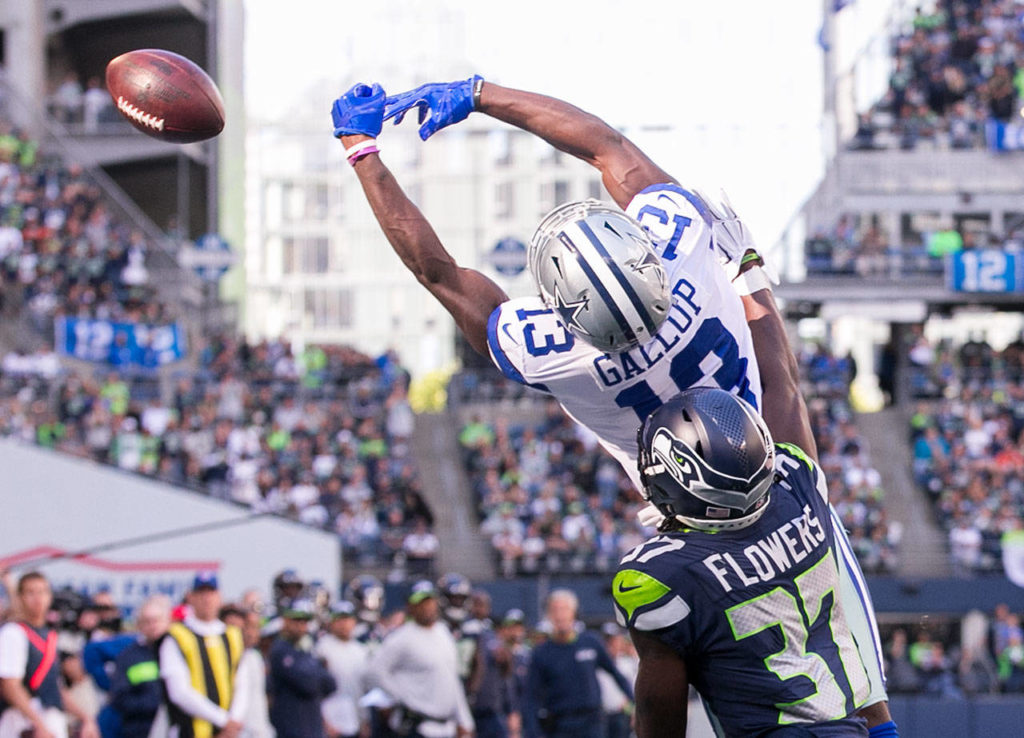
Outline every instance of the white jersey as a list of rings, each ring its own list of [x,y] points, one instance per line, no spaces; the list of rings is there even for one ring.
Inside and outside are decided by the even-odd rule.
[[[683,390],[699,386],[722,388],[739,395],[760,410],[761,386],[752,341],[742,304],[727,277],[712,243],[709,216],[702,201],[676,184],[660,184],[645,189],[629,203],[626,212],[649,231],[666,271],[673,299],[669,315],[659,332],[647,343],[619,353],[606,353],[574,337],[538,296],[509,300],[497,307],[488,320],[488,341],[492,359],[506,377],[553,395],[572,418],[593,431],[607,451],[622,464],[639,491],[640,481],[636,466],[637,448],[636,433],[642,419]]]

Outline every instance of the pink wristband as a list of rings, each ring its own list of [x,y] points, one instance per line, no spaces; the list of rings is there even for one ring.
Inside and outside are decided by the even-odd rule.
[[[354,145],[345,151],[346,157],[350,165],[353,165],[361,159],[370,154],[379,152],[375,139],[367,139]]]

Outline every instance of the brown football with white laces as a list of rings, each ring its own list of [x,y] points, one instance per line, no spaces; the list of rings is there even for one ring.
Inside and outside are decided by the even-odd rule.
[[[225,124],[224,104],[218,88],[206,72],[189,59],[173,52],[157,49],[142,49],[125,53],[111,60],[106,67],[106,85],[117,109],[135,128],[155,138],[172,143],[188,143],[206,140],[220,133]]]

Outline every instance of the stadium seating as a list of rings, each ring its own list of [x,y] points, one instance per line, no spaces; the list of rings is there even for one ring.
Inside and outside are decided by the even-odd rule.
[[[378,361],[350,349],[311,347],[296,357],[282,341],[249,344],[237,337],[218,337],[201,349],[201,365],[196,371],[178,373],[169,401],[163,401],[155,378],[125,376],[116,372],[85,373],[63,372],[47,377],[39,373],[40,362],[9,360],[0,380],[0,435],[14,436],[58,451],[81,456],[337,532],[347,556],[366,565],[392,561],[408,531],[419,518],[431,522],[431,514],[419,493],[415,466],[407,451],[413,417],[406,398],[407,374],[387,356]]]
[[[1015,341],[999,352],[980,339],[973,339],[956,348],[944,344],[933,350],[922,337],[911,349],[912,374],[919,404],[910,421],[910,438],[913,448],[915,481],[932,501],[938,522],[949,532],[952,562],[959,573],[1002,572],[1001,537],[1021,525],[1024,499],[1024,415],[1020,410],[1024,394],[1024,341]]]
[[[214,336],[199,348],[197,369],[179,371],[169,393],[155,373],[107,369],[67,371],[48,350],[4,356],[0,382],[0,433],[142,474],[338,532],[347,556],[366,564],[392,561],[416,520],[432,518],[418,491],[415,467],[407,453],[413,418],[405,395],[409,377],[390,355],[376,361],[347,347],[309,347],[297,357],[283,340],[249,344],[239,336]],[[147,245],[141,233],[109,216],[101,192],[80,168],[42,155],[30,137],[0,122],[0,307],[29,316],[30,347],[53,346],[55,317],[94,317],[113,322],[157,324],[166,321],[173,310],[156,299],[144,268]]]
[[[799,356],[804,393],[817,446],[819,461],[829,483],[829,496],[847,531],[862,568],[869,573],[887,573],[898,569],[898,551],[902,528],[900,523],[888,520],[884,502],[885,494],[879,473],[871,464],[871,451],[862,435],[857,432],[848,398],[855,369],[851,357],[836,357],[820,345],[812,344],[805,348]]]
[[[489,537],[503,576],[562,571],[593,573],[608,571],[624,553],[644,539],[647,533],[635,519],[641,501],[620,466],[597,445],[595,437],[568,419],[554,401],[546,401],[542,422],[523,424],[468,422],[459,434],[466,467],[470,475],[483,532]],[[895,569],[901,526],[887,521],[878,472],[872,467],[864,439],[857,434],[848,401],[850,374],[848,360],[835,358],[819,347],[800,356],[802,371],[821,462],[831,483],[831,498],[848,529],[862,566],[869,572],[885,572]],[[477,377],[452,379],[461,402],[475,398],[490,403],[503,388],[501,381]]]
[[[0,120],[0,283],[8,311],[22,305],[30,327],[48,342],[52,339],[54,319],[59,316],[100,318],[106,320],[155,324],[166,322],[174,311],[155,297],[145,262],[151,246],[141,231],[112,217],[100,190],[80,166],[65,163],[45,153],[29,135]]]
[[[892,69],[885,93],[869,109],[858,114],[856,130],[846,147],[858,161],[890,161],[892,167],[900,155],[886,151],[1003,151],[1018,145],[1014,143],[1024,121],[1019,114],[1024,100],[1024,8],[1011,0],[945,1],[917,8],[915,15],[896,31],[891,39]],[[1024,235],[1019,232],[975,233],[965,228],[915,235],[887,231],[869,216],[843,211],[817,221],[804,247],[808,274],[898,280],[910,277],[932,278],[937,284],[943,273],[943,254],[962,249],[979,248],[1020,249]]]
[[[885,95],[859,117],[857,130],[848,147],[855,150],[932,148],[937,149],[973,149],[987,146],[986,131],[995,123],[1006,123],[1017,113],[1019,100],[1024,97],[1024,77],[1021,72],[1024,55],[1024,11],[1019,4],[997,0],[970,3],[947,1],[938,3],[932,13],[918,9],[910,27],[903,30],[892,40],[894,66]]]

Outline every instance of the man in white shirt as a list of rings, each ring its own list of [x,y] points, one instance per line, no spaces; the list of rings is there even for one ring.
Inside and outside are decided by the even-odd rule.
[[[949,542],[954,573],[960,576],[973,576],[981,562],[982,535],[978,528],[973,526],[965,515],[961,514],[957,517],[955,526],[949,531]]]
[[[414,584],[408,600],[408,620],[385,639],[375,655],[370,671],[371,683],[391,696],[397,704],[390,716],[389,725],[399,733],[424,738],[453,738],[473,735],[474,724],[458,672],[458,661],[455,641],[446,625],[439,621],[440,611],[437,591],[431,582],[422,580]]]
[[[0,630],[0,735],[4,738],[21,738],[27,734],[37,738],[67,738],[68,726],[63,709],[81,721],[81,738],[99,738],[98,728],[92,716],[86,714],[60,685],[57,658],[57,632],[47,626],[47,614],[52,603],[52,592],[47,579],[36,571],[20,576],[15,593],[20,620],[6,623]]]
[[[421,518],[417,518],[414,530],[405,536],[402,546],[407,556],[409,571],[415,576],[430,576],[433,572],[433,565],[439,546],[439,541],[435,534],[429,529],[426,522]]]
[[[353,637],[357,623],[356,609],[353,603],[343,600],[332,606],[327,632],[319,639],[314,650],[315,655],[324,660],[327,667],[337,684],[337,690],[323,700],[321,711],[329,738],[367,738],[369,734],[368,714],[357,703],[366,690],[368,666],[368,648]]]
[[[597,670],[597,677],[600,688],[605,721],[605,738],[628,738],[631,730],[630,719],[632,700],[620,688],[613,677],[607,671]],[[601,629],[605,646],[616,667],[626,678],[629,683],[634,683],[638,669],[638,660],[635,653],[632,653],[623,630],[614,622],[604,623]]]
[[[237,738],[243,727],[251,689],[247,682],[252,671],[237,669],[244,650],[242,632],[235,626],[227,626],[217,618],[222,602],[215,572],[201,572],[195,577],[189,598],[190,612],[182,623],[173,623],[159,650],[159,664],[167,695],[167,711],[170,724],[169,738],[211,738],[215,734],[220,738]]]

